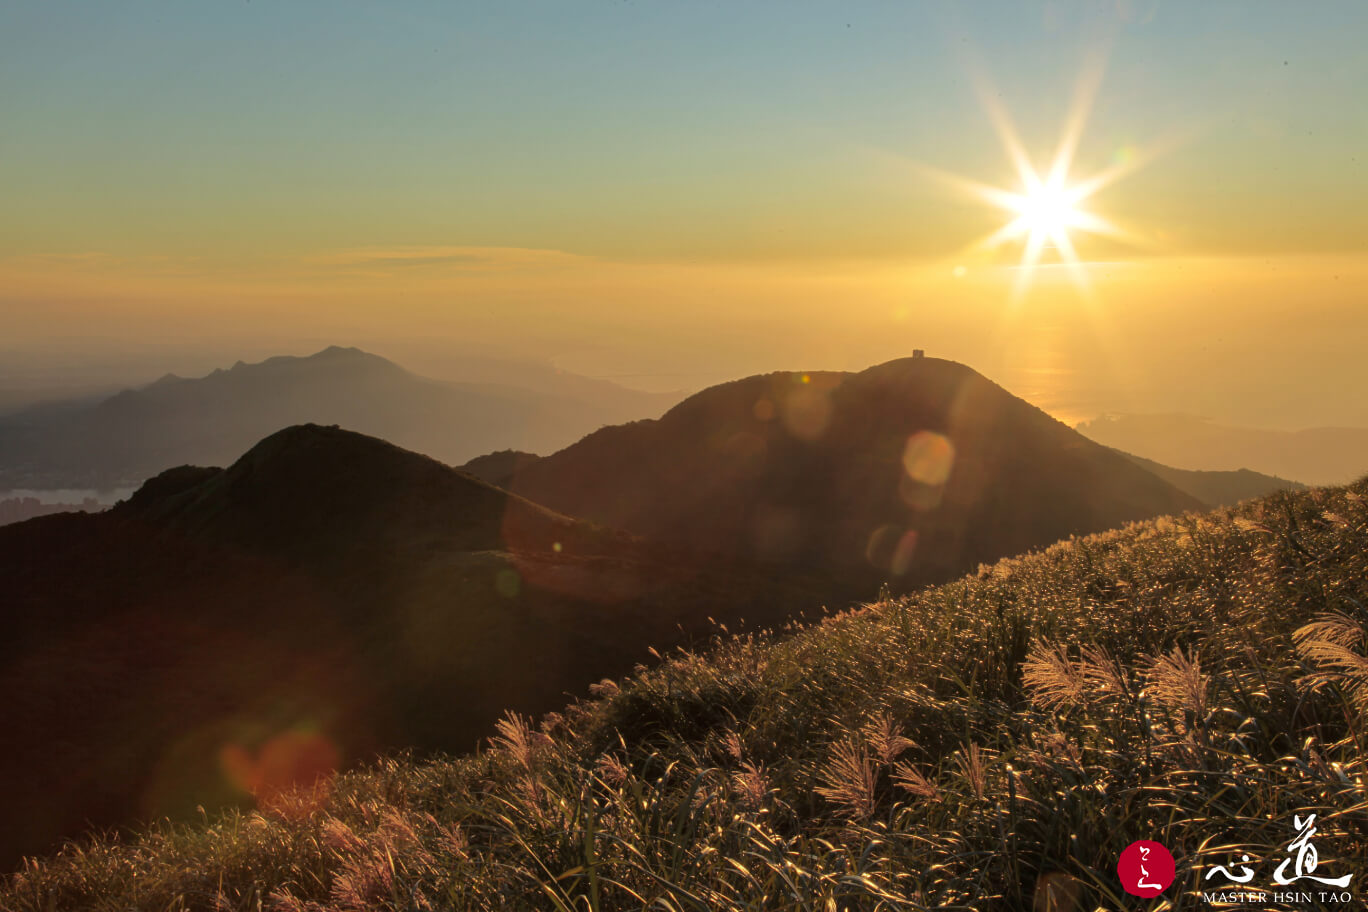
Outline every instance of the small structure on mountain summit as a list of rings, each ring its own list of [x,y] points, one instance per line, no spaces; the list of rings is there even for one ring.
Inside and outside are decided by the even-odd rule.
[[[914,349],[912,355],[913,359],[921,359],[925,357],[925,353],[923,349]]]

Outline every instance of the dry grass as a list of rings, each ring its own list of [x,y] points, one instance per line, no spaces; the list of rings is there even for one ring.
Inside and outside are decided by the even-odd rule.
[[[302,796],[268,813],[231,813],[202,826],[162,826],[125,841],[74,843],[57,857],[30,862],[0,890],[3,909],[283,909],[817,910],[1130,908],[1113,873],[1119,850],[1137,838],[1158,839],[1178,856],[1178,878],[1162,908],[1200,908],[1201,870],[1243,854],[1274,861],[1285,857],[1294,814],[1316,813],[1321,874],[1368,874],[1368,823],[1364,731],[1368,729],[1368,509],[1362,482],[1351,489],[1280,495],[1230,511],[1139,524],[998,564],[960,581],[774,637],[719,640],[708,656],[680,653],[630,679],[595,685],[596,696],[542,721],[506,718],[481,755],[421,762],[399,757],[337,779],[325,796]]]

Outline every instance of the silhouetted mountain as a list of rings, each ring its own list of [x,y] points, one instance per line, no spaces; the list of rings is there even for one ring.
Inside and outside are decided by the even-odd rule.
[[[461,470],[499,487],[507,487],[512,481],[516,474],[542,457],[534,454],[510,450],[502,450],[477,457],[460,466]]]
[[[1368,473],[1368,428],[1326,427],[1287,431],[1226,426],[1196,416],[1176,414],[1106,416],[1078,424],[1077,430],[1094,441],[1180,469],[1212,471],[1247,469],[1276,477],[1296,479],[1311,485],[1343,484]]]
[[[151,479],[129,500],[105,513],[50,516],[0,528],[1,621],[0,682],[6,696],[6,750],[0,753],[0,781],[26,784],[10,796],[0,837],[0,863],[79,832],[87,821],[102,825],[240,800],[248,788],[264,793],[335,764],[350,765],[384,748],[469,750],[507,708],[534,713],[557,707],[601,676],[626,672],[654,645],[663,648],[712,633],[710,618],[774,623],[811,604],[812,596],[720,564],[704,569],[617,532],[590,527],[392,444],[333,428],[304,426],[272,434],[227,469],[180,467]]]
[[[788,567],[822,568],[867,598],[884,579],[903,587],[944,580],[979,564],[1067,537],[1161,514],[1197,508],[1200,502],[1111,450],[1094,443],[965,367],[949,361],[919,358],[890,362],[856,374],[819,373],[758,376],[710,388],[685,400],[661,418],[602,429],[569,448],[528,465],[515,476],[511,489],[564,513],[693,550],[738,556]]]
[[[1125,457],[1210,507],[1227,506],[1280,491],[1295,491],[1306,490],[1307,486],[1300,483],[1243,469],[1235,471],[1198,471],[1178,469],[1118,450]]]
[[[626,535],[596,531],[444,465],[381,440],[337,428],[308,425],[284,429],[259,442],[226,470],[182,466],[151,479],[117,510],[196,537],[262,552],[295,562],[314,556],[350,557],[349,552],[387,553],[396,548],[437,547],[466,551],[507,550],[549,552],[557,541],[575,553],[615,552],[631,541]]]
[[[543,388],[535,390],[504,384],[440,382],[416,376],[388,360],[353,348],[332,347],[309,357],[278,357],[214,372],[199,379],[185,379],[169,374],[143,388],[126,390],[97,402],[53,403],[0,418],[0,488],[104,487],[134,484],[170,466],[181,464],[224,464],[258,440],[281,427],[307,422],[344,425],[455,464],[503,446],[545,452],[562,447],[600,426],[658,413],[676,398],[624,389],[604,382],[565,376],[566,394],[545,391],[551,380],[539,373],[528,378]]]

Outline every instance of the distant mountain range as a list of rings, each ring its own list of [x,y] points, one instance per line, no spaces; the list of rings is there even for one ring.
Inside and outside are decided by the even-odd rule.
[[[693,395],[660,417],[604,428],[545,458],[510,450],[473,460],[463,472],[376,438],[333,427],[306,424],[271,433],[223,469],[184,466],[160,472],[112,511],[42,517],[0,529],[0,684],[6,695],[6,751],[0,752],[0,781],[32,783],[12,796],[0,834],[0,863],[94,825],[224,805],[394,748],[468,750],[503,711],[546,712],[604,675],[620,674],[658,649],[705,640],[719,624],[777,626],[798,615],[873,599],[883,583],[899,590],[946,580],[981,563],[1136,519],[1201,508],[1200,499],[1060,423],[959,363],[909,358],[855,373],[785,373],[747,378]],[[194,381],[169,380],[99,407],[157,428],[167,414],[186,414],[212,429],[211,391],[280,389],[270,376],[336,368],[336,377],[380,376],[347,389],[408,389],[421,382],[386,361],[354,351],[330,350],[308,359],[270,361]],[[362,403],[380,421],[387,398]],[[217,412],[238,414],[236,392]]]
[[[659,414],[681,397],[626,389],[606,382],[564,375],[558,391],[552,371],[528,371],[527,387],[501,383],[453,383],[422,378],[383,358],[354,348],[331,347],[309,357],[276,357],[190,379],[167,375],[152,384],[93,401],[84,399],[47,404],[0,417],[0,489],[107,488],[134,484],[166,468],[182,464],[226,465],[266,434],[297,423],[338,424],[456,464],[491,450],[510,447],[545,453],[561,448],[602,426]]]
[[[1118,450],[1123,456],[1210,507],[1228,506],[1279,491],[1295,491],[1306,490],[1307,486],[1301,483],[1263,474],[1247,469],[1228,471],[1189,470],[1175,468]]]
[[[1227,426],[1197,416],[1177,414],[1105,416],[1076,425],[1078,431],[1094,441],[1179,469],[1212,471],[1246,469],[1283,479],[1292,479],[1312,485],[1345,484],[1368,473],[1368,428],[1326,427],[1287,431]]]

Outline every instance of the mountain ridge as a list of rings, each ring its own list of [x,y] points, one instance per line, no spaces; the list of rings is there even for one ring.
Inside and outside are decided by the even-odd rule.
[[[1120,454],[1210,507],[1231,506],[1242,501],[1263,496],[1276,491],[1293,491],[1306,490],[1308,486],[1298,482],[1245,469],[1226,471],[1178,469],[1116,449]]]
[[[856,570],[870,592],[891,575],[907,586],[939,581],[977,565],[1042,543],[1156,515],[1199,508],[1200,502],[1113,452],[1091,441],[963,365],[931,358],[898,359],[854,374],[824,372],[763,374],[711,388],[688,398],[659,418],[603,429],[514,473],[511,489],[563,513],[701,551],[716,547],[757,560]]]
[[[1341,426],[1317,427],[1294,431],[1234,426],[1183,413],[1109,415],[1078,423],[1075,429],[1097,442],[1185,471],[1227,471],[1243,469],[1314,485],[1341,484],[1360,477],[1368,468],[1368,428]]]
[[[566,393],[499,383],[438,381],[414,374],[388,359],[354,348],[332,346],[307,357],[279,355],[251,364],[242,361],[194,379],[167,374],[155,381],[89,402],[48,404],[0,417],[0,488],[108,488],[137,483],[169,467],[182,464],[221,465],[231,461],[259,439],[283,427],[304,423],[339,424],[457,464],[492,449],[506,447],[545,452],[560,448],[600,426],[651,414],[675,397],[627,390],[600,382],[566,383]]]

